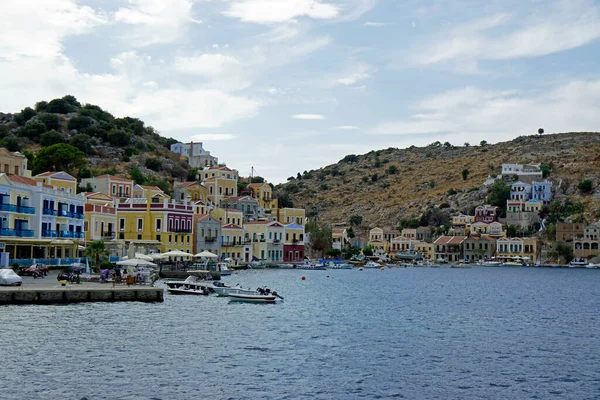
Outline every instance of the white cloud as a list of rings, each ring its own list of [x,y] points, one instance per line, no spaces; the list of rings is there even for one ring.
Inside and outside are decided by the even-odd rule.
[[[335,129],[346,130],[356,130],[361,129],[357,126],[349,125],[343,125],[339,126],[336,126]]]
[[[384,25],[388,25],[387,24],[383,22],[380,22],[368,21],[363,24],[363,25],[367,27],[377,27],[375,28],[386,26]]]
[[[114,15],[115,21],[135,26],[126,38],[128,43],[141,47],[161,43],[170,43],[178,40],[183,39],[188,23],[202,23],[202,21],[193,18],[192,14],[193,0],[171,0],[167,1],[159,0],[129,0],[130,6],[119,8]]]
[[[223,141],[232,140],[237,138],[237,136],[233,134],[222,134],[208,133],[206,134],[200,134],[191,136],[191,139],[195,141]]]
[[[107,22],[106,17],[101,13],[88,6],[78,6],[74,0],[58,0],[54,1],[36,0],[27,1],[17,0],[5,0],[0,2],[0,14],[4,21],[0,43],[0,57],[5,59],[14,60],[20,57],[36,57],[53,58],[62,51],[62,41],[66,36],[87,34],[94,28]]]
[[[229,69],[240,65],[240,62],[234,57],[222,54],[203,54],[199,56],[189,57],[176,57],[174,63],[175,68],[180,72],[208,76],[215,76],[223,73]]]
[[[348,86],[353,85],[359,81],[369,78],[375,70],[375,68],[367,64],[362,63],[354,65],[341,74],[341,76],[332,79],[329,83],[334,86],[337,85],[343,85]]]
[[[586,0],[562,1],[553,7],[549,3],[543,12],[536,13],[525,19],[519,19],[504,12],[469,22],[441,33],[439,37],[425,44],[419,43],[415,49],[414,63],[425,65],[452,61],[464,64],[473,72],[473,63],[479,60],[502,60],[546,55],[583,46],[600,37],[600,15],[594,3]]]
[[[293,20],[300,17],[308,17],[316,19],[331,19],[337,16],[339,12],[338,6],[324,3],[319,0],[242,0],[233,2],[225,14],[231,17],[237,18],[245,22],[264,23],[284,22]]]
[[[393,135],[423,135],[423,140],[430,140],[430,135],[443,134],[452,142],[451,137],[457,142],[478,142],[482,139],[490,141],[501,141],[510,139],[518,135],[535,133],[540,126],[548,132],[594,131],[600,123],[600,116],[597,112],[597,104],[600,104],[600,80],[573,81],[541,93],[524,93],[517,91],[487,91],[472,87],[450,91],[426,99],[418,104],[416,113],[407,119],[383,123],[371,130],[370,134]]]
[[[325,116],[320,114],[296,114],[291,116],[291,118],[295,119],[310,120],[324,120],[325,118]]]

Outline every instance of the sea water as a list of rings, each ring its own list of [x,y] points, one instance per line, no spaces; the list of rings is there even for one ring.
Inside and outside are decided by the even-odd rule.
[[[277,304],[250,304],[230,302],[227,298],[165,295],[165,303],[93,303],[63,306],[0,306],[1,351],[0,399],[205,399],[391,399],[600,399],[600,270],[475,267],[469,269],[437,268],[414,268],[312,271],[302,270],[258,270],[237,272],[223,281],[248,287],[269,286],[286,298]]]

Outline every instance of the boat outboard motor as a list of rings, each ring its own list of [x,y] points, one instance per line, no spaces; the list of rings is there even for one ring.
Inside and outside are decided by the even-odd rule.
[[[277,297],[281,299],[282,300],[283,300],[285,299],[281,296],[275,291],[273,291],[272,294]]]

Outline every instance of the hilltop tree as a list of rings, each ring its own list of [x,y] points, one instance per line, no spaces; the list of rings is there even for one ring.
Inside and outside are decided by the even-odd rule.
[[[538,134],[541,135],[544,133],[544,129],[543,128],[539,128],[538,130]]]
[[[354,226],[358,226],[362,224],[363,217],[359,215],[354,215],[350,217],[349,220],[350,225]]]
[[[586,193],[586,194],[591,192],[593,188],[593,183],[591,180],[587,179],[580,182],[577,187],[581,193]]]
[[[65,140],[62,134],[54,130],[52,130],[42,134],[40,137],[40,144],[43,146],[47,147],[56,144],[65,142]]]
[[[34,158],[33,167],[34,175],[48,171],[65,171],[68,173],[72,173],[76,170],[86,165],[86,161],[85,154],[73,146],[63,143],[59,143],[46,147],[39,151]]]
[[[488,142],[484,140],[483,140],[480,142],[480,146],[487,146],[488,144]]]

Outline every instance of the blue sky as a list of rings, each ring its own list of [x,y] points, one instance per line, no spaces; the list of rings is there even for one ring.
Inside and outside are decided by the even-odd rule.
[[[1,112],[15,112],[38,101],[73,94],[82,102],[98,104],[115,115],[139,117],[164,135],[184,141],[202,141],[205,148],[245,176],[252,166],[271,183],[284,182],[288,176],[334,163],[348,154],[361,154],[377,149],[426,145],[437,140],[456,144],[503,141],[544,128],[546,132],[597,131],[600,120],[600,70],[600,3],[592,0],[461,0],[102,0],[7,0],[0,2],[3,21],[0,44]]]

